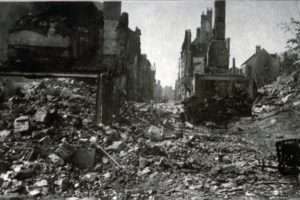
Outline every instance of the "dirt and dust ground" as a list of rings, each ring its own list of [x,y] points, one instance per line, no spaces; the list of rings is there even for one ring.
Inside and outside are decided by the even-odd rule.
[[[294,199],[300,198],[297,178],[280,175],[276,169],[260,167],[266,165],[277,166],[275,141],[291,138],[299,138],[299,116],[296,109],[288,109],[266,112],[255,117],[242,118],[230,123],[227,130],[201,126],[193,126],[180,120],[181,105],[174,103],[155,104],[137,103],[125,104],[121,111],[121,116],[115,119],[111,126],[97,125],[93,124],[95,95],[95,86],[83,82],[66,79],[44,80],[28,84],[25,96],[19,95],[5,101],[1,107],[0,130],[1,151],[0,164],[0,199]],[[119,167],[98,147],[100,146],[123,167]]]

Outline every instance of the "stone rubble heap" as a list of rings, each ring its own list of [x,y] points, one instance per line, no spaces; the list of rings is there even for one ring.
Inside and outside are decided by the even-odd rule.
[[[178,199],[187,197],[191,199],[200,197],[213,199],[246,196],[274,197],[291,191],[292,184],[275,184],[281,177],[276,171],[272,170],[263,171],[258,165],[262,159],[269,160],[273,165],[276,160],[272,155],[262,155],[256,147],[256,143],[239,136],[241,130],[235,129],[225,135],[224,130],[212,131],[204,127],[196,127],[189,123],[181,122],[180,113],[184,110],[180,104],[161,104],[129,103],[123,106],[120,115],[115,117],[112,125],[108,126],[93,123],[95,100],[95,87],[84,82],[67,79],[45,79],[27,84],[24,91],[12,92],[13,96],[3,96],[0,115],[0,182],[0,199],[136,199]]]
[[[252,99],[250,98],[245,90],[236,90],[232,95],[226,96],[219,96],[217,95],[213,97],[206,99],[206,101],[202,102],[195,96],[186,99],[183,103],[184,104],[186,120],[194,124],[199,124],[212,123],[216,126],[223,125],[227,126],[229,122],[239,117],[251,116],[251,111]]]
[[[278,77],[276,81],[259,89],[258,92],[260,96],[255,103],[252,112],[259,115],[261,117],[267,113],[274,112],[278,112],[289,109],[295,109],[299,108],[300,104],[300,87],[298,79],[298,72],[296,71],[289,75],[285,75]]]

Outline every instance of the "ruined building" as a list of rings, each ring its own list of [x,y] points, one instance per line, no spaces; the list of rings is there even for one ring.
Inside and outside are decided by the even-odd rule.
[[[141,54],[141,30],[137,27],[133,32],[128,26],[128,14],[126,19],[123,21],[127,21],[126,26],[124,32],[124,40],[126,45],[124,45],[124,59],[123,63],[125,64],[125,73],[126,84],[125,88],[122,88],[126,91],[127,101],[149,101],[153,99],[156,69],[152,66],[150,61],[148,59],[146,54]]]
[[[242,69],[236,67],[235,57],[234,59],[233,57],[232,62],[232,66],[233,67],[229,68],[229,73],[231,74],[242,75],[243,73]]]
[[[182,98],[185,98],[191,94],[192,90],[192,80],[193,74],[192,57],[191,38],[191,32],[190,30],[186,30],[185,32],[185,36],[184,41],[182,45],[182,48],[181,55],[179,63],[179,70],[180,88],[179,88]]]
[[[214,22],[213,37],[209,44],[208,55],[207,63],[208,73],[212,74],[219,73],[226,73],[229,67],[229,56],[230,48],[229,50],[230,44],[230,40],[228,39],[225,40],[225,27],[226,29],[225,22],[225,1],[215,1],[215,15]]]
[[[256,52],[250,57],[242,64],[241,68],[243,72],[249,81],[249,89],[251,90],[250,95],[255,98],[255,88],[258,88],[264,85],[272,82],[276,80],[276,79],[279,75],[281,70],[281,66],[280,57],[276,54],[272,54],[268,53],[264,48],[263,50],[260,46],[256,46]]]
[[[212,10],[208,9],[206,13],[201,15],[201,27],[197,29],[197,34],[195,40],[191,43],[191,34],[190,29],[186,31],[179,61],[179,69],[178,78],[176,84],[176,98],[182,100],[190,96],[194,95],[202,100],[216,95],[226,95],[231,91],[229,91],[236,82],[244,81],[245,77],[236,73],[231,73],[229,70],[230,46],[230,39],[225,39],[226,21],[226,2],[221,0],[219,1],[215,1],[214,6],[215,15],[214,16],[214,26],[212,29]]]
[[[158,80],[155,85],[154,94],[154,99],[157,101],[161,101],[162,99],[163,91],[163,87],[161,85],[160,80]]]
[[[146,54],[142,54],[140,58],[140,68],[138,74],[138,82],[139,84],[137,85],[138,89],[138,95],[136,101],[137,101],[141,102],[146,101],[146,102],[154,99],[155,78],[155,67],[151,65],[151,62],[147,59],[147,55]]]
[[[207,50],[213,34],[212,29],[212,10],[208,8],[206,14],[202,13],[200,22],[201,26],[197,28],[197,33],[196,37],[192,42],[192,37],[190,29],[185,31],[185,36],[181,51],[181,56],[179,60],[179,66],[178,83],[176,87],[176,95],[178,99],[183,99],[193,94],[195,86],[194,83],[194,74],[203,74],[206,65],[207,59]]]
[[[163,99],[167,101],[171,101],[175,99],[175,90],[171,87],[173,86],[166,86],[163,88],[162,95]]]
[[[127,86],[127,92],[128,100],[131,101],[135,100],[137,95],[138,95],[137,90],[138,90],[137,86],[139,82],[138,81],[138,71],[140,68],[140,62],[141,50],[140,45],[141,45],[140,41],[141,31],[139,28],[136,28],[135,31],[134,31],[130,29],[128,31],[129,35],[128,36],[129,43],[128,50],[128,66],[127,79],[128,77]]]
[[[125,99],[129,101],[141,101],[153,99],[155,79],[155,70],[145,55],[141,55],[141,46],[140,42],[141,30],[137,28],[133,31],[128,27],[129,21],[129,15],[125,12],[121,13],[121,2],[115,1],[107,1],[103,3],[95,2],[49,2],[27,3],[16,2],[12,3],[7,7],[20,8],[24,6],[25,15],[14,17],[6,31],[0,31],[5,39],[0,45],[1,54],[7,52],[7,56],[0,54],[7,61],[7,65],[1,65],[0,71],[10,72],[35,73],[43,73],[47,76],[47,73],[64,73],[64,76],[70,77],[74,77],[74,73],[81,74],[81,77],[97,77],[97,113],[101,113],[101,118],[110,121],[112,114],[118,114],[120,106]],[[7,18],[8,14],[7,12],[0,13],[1,19]],[[99,115],[96,120],[99,121]]]

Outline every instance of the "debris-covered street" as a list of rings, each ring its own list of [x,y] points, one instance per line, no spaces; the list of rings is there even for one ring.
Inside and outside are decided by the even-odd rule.
[[[268,199],[300,199],[300,27],[298,1],[230,1],[224,0],[202,1],[147,1],[46,1],[34,2],[26,1],[0,2],[0,200],[52,199],[57,200],[125,200],[129,199],[170,200],[230,199],[245,200]]]
[[[100,199],[219,199],[229,198],[242,199],[251,199],[272,198],[276,199],[299,198],[297,177],[282,176],[278,172],[275,144],[276,140],[288,137],[287,133],[296,138],[297,123],[289,120],[297,120],[297,104],[291,96],[289,106],[277,106],[275,102],[272,110],[263,109],[256,117],[245,117],[231,123],[227,129],[215,127],[194,126],[187,122],[183,123],[179,118],[183,107],[178,103],[157,103],[153,104],[137,103],[124,105],[122,115],[114,120],[112,126],[94,125],[93,121],[95,93],[95,87],[84,82],[67,79],[46,79],[33,81],[22,89],[4,88],[6,95],[10,91],[13,95],[1,105],[1,165],[1,199],[12,199],[41,198]],[[286,92],[283,97],[291,94],[295,96],[294,89]],[[280,103],[283,93],[273,100]],[[275,94],[270,91],[266,89],[270,95]],[[111,159],[101,149],[106,151]],[[284,123],[289,127],[282,127]]]

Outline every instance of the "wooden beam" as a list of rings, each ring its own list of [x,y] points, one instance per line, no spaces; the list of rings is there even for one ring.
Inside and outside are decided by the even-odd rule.
[[[102,123],[106,125],[110,124],[112,120],[113,108],[113,79],[107,75],[103,74],[99,74],[97,80],[97,84],[96,103],[96,113],[95,118],[96,124]]]
[[[102,76],[100,73],[97,78],[96,87],[97,85],[96,90],[96,106],[95,121],[98,126],[102,121],[102,92]]]

